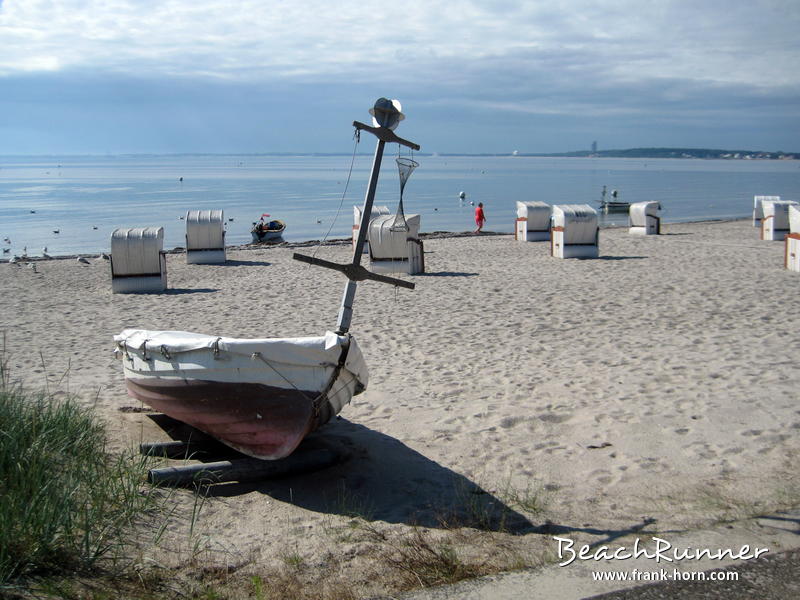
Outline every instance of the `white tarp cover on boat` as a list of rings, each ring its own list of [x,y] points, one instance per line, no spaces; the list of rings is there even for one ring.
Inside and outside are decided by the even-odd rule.
[[[629,211],[630,225],[633,227],[647,227],[647,217],[658,217],[660,209],[660,203],[656,201],[645,201],[631,204]]]
[[[789,206],[797,206],[798,203],[794,201],[784,201],[778,200],[776,201],[765,201],[762,203],[763,213],[763,220],[767,220],[771,218],[772,222],[771,227],[774,230],[789,231]]]
[[[789,229],[791,233],[800,233],[800,205],[793,205],[788,208]]]
[[[185,216],[187,250],[215,250],[224,248],[224,210],[189,210]]]
[[[163,248],[163,240],[164,234],[163,227],[146,227],[144,228],[120,228],[113,231],[111,239],[112,276],[153,275],[161,275],[161,262],[160,253]]]
[[[760,221],[764,216],[763,209],[763,202],[768,201],[780,201],[780,196],[756,195],[754,197],[754,202],[753,217],[754,225],[758,225]]]
[[[516,201],[517,218],[527,218],[527,229],[530,231],[541,231],[549,228],[550,220],[552,209],[550,205],[544,202],[538,201],[524,202]]]
[[[409,231],[402,230],[392,231],[396,216],[391,214],[377,216],[370,222],[368,236],[370,243],[370,251],[372,260],[409,260],[408,240],[418,238],[420,226],[420,214],[405,215],[405,220]]]
[[[329,367],[338,364],[342,346],[348,338],[329,331],[324,336],[292,338],[241,339],[178,331],[164,331],[127,329],[114,336],[117,352],[133,352],[173,356],[200,350],[209,350],[214,352],[234,354],[250,358],[255,353],[259,353],[264,360],[272,364],[302,367]],[[353,337],[349,337],[350,345],[344,367],[355,375],[365,389],[368,382],[368,370],[360,350]]]
[[[596,244],[598,224],[598,212],[587,204],[579,205],[554,205],[552,212],[552,226],[557,227],[563,227],[563,241],[564,245],[575,244]]]

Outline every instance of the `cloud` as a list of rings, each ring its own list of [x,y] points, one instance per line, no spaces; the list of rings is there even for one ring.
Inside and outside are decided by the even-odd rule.
[[[797,56],[796,32],[800,23],[800,6],[793,0],[785,2],[601,2],[576,0],[566,3],[411,0],[392,5],[373,1],[342,1],[176,0],[147,3],[129,0],[5,0],[0,15],[0,33],[6,50],[0,58],[0,73],[58,68],[105,70],[136,75],[163,73],[227,79],[268,81],[283,78],[376,77],[385,81],[418,73],[449,75],[439,67],[457,62],[464,66],[490,58],[513,61],[522,52],[533,66],[545,63],[568,70],[593,68],[619,81],[647,76],[697,78],[749,84],[799,83],[800,70],[788,68]]]
[[[393,5],[373,0],[308,1],[274,0],[166,0],[158,2],[123,0],[6,0],[0,3],[0,84],[5,107],[19,84],[17,110],[43,96],[75,97],[83,84],[90,103],[100,107],[103,100],[116,104],[116,112],[153,110],[152,105],[178,106],[208,119],[220,113],[220,98],[250,117],[259,111],[246,97],[262,98],[272,112],[297,119],[305,112],[334,118],[355,99],[394,94],[437,129],[437,119],[495,130],[512,121],[540,130],[579,125],[613,119],[629,130],[643,121],[696,123],[704,119],[733,125],[767,106],[771,119],[785,118],[783,130],[796,126],[800,108],[800,40],[800,5],[794,0],[754,0],[750,2],[665,0],[661,2],[578,0],[568,2],[407,0]],[[521,134],[509,129],[514,143],[523,147]],[[296,103],[294,115],[281,102]]]

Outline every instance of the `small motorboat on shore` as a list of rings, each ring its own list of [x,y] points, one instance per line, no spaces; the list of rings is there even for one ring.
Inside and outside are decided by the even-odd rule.
[[[628,212],[632,203],[619,200],[619,192],[615,189],[610,193],[611,199],[607,199],[607,190],[606,186],[603,186],[600,203],[600,210],[605,213],[614,212]]]
[[[274,241],[281,238],[286,227],[285,222],[278,219],[264,220],[271,215],[264,213],[258,222],[254,222],[251,230],[252,242],[257,243],[269,241]]]

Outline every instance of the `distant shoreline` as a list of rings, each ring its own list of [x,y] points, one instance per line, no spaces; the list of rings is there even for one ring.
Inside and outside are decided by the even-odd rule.
[[[544,158],[618,158],[735,160],[800,160],[800,152],[749,150],[703,149],[695,148],[632,148],[591,151],[584,150],[555,153],[537,153],[516,151],[499,153],[459,153],[437,152],[419,152],[417,156],[434,157],[488,157],[499,158],[503,157]],[[32,155],[20,154],[0,154],[0,160],[15,158],[19,159],[78,158],[123,158],[164,157],[225,157],[236,156],[259,157],[323,157],[352,156],[349,152],[275,152],[253,153],[200,153],[131,153],[109,154],[36,154]],[[357,156],[372,156],[372,152],[356,153]]]

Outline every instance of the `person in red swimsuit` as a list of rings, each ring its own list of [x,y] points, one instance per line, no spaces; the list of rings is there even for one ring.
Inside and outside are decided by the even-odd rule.
[[[486,220],[483,208],[483,204],[479,203],[475,210],[475,220],[477,227],[474,233],[480,233]]]

